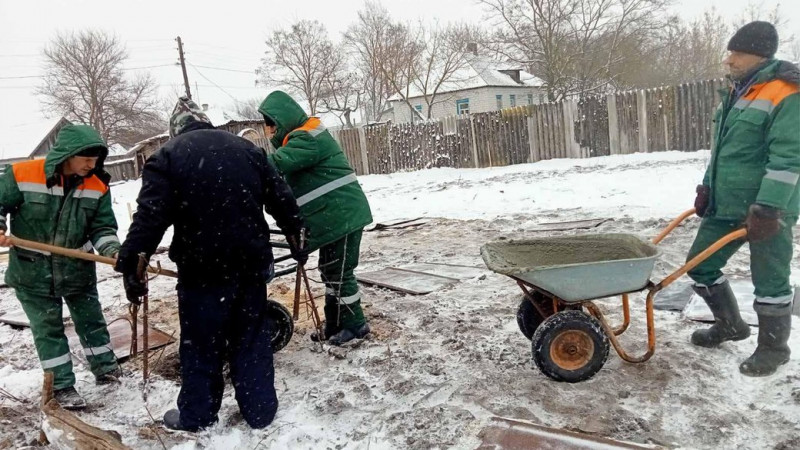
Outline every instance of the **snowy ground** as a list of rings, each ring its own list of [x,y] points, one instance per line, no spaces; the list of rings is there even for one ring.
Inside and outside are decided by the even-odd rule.
[[[480,430],[491,416],[503,416],[630,441],[682,448],[800,448],[800,400],[790,395],[800,379],[800,335],[797,322],[791,342],[795,358],[771,378],[752,379],[741,376],[736,366],[755,348],[755,337],[714,350],[693,348],[687,341],[692,331],[703,325],[683,320],[678,314],[656,311],[657,352],[649,362],[636,365],[622,362],[613,352],[605,366],[592,380],[573,385],[553,382],[530,365],[530,343],[518,332],[515,317],[520,295],[512,280],[487,271],[485,275],[425,296],[413,296],[365,286],[366,310],[374,329],[373,337],[343,351],[316,350],[306,335],[308,324],[302,321],[290,345],[276,356],[276,386],[281,404],[275,423],[266,430],[252,431],[242,421],[228,387],[217,426],[200,434],[171,434],[154,424],[147,410],[157,419],[174,404],[179,387],[175,349],[170,349],[156,362],[146,410],[141,401],[138,369],[118,387],[96,387],[85,365],[77,365],[78,388],[93,406],[80,417],[97,426],[118,431],[127,445],[136,448],[161,448],[160,438],[167,448],[331,448],[475,448]],[[549,235],[525,231],[538,223],[605,217],[614,218],[596,230],[653,236],[675,215],[691,205],[694,187],[701,176],[709,154],[704,152],[622,156],[573,161],[565,160],[482,170],[442,169],[360,178],[378,220],[424,216],[436,219],[420,228],[364,234],[361,271],[414,262],[442,262],[483,267],[478,248],[485,242],[502,237],[527,237]],[[0,387],[22,401],[0,398],[0,448],[21,446],[38,436],[38,404],[41,374],[29,331],[0,326]],[[174,281],[157,278],[151,292],[152,322],[168,333],[177,332]],[[696,231],[698,220],[692,220],[662,244],[664,252],[653,278],[659,280],[680,265]],[[126,313],[126,304],[119,279],[106,267],[100,269],[102,301],[109,319]],[[633,325],[622,341],[634,353],[642,353],[645,345],[643,302],[638,297],[632,303]],[[135,198],[138,181],[113,187],[121,230],[129,224],[127,204]],[[276,280],[269,289],[276,299],[291,299],[292,277]],[[598,302],[614,324],[622,320],[617,299]],[[746,276],[748,256],[744,251],[731,261],[732,276]],[[0,311],[16,310],[18,305],[12,291],[1,289]]]

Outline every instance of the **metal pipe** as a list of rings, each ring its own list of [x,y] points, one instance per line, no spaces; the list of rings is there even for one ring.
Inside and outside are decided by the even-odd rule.
[[[685,220],[696,212],[696,208],[691,208],[693,209],[688,210],[683,213],[678,217],[671,222],[657,237],[652,240],[652,243],[656,245],[658,244]]]

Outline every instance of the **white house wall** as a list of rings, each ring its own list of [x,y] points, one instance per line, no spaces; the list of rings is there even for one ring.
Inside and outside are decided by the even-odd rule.
[[[432,118],[439,118],[452,116],[456,114],[456,104],[457,100],[469,98],[470,113],[477,113],[498,110],[496,95],[502,95],[502,108],[510,107],[510,95],[516,95],[516,106],[528,105],[528,93],[533,94],[533,104],[541,104],[540,93],[544,96],[544,92],[541,88],[523,87],[483,87],[471,90],[436,95],[436,104],[434,104]],[[392,103],[394,108],[394,122],[399,123],[411,122],[412,116],[410,108],[403,101],[397,101]],[[412,105],[422,105],[422,115],[427,118],[427,106],[422,97],[409,99]]]

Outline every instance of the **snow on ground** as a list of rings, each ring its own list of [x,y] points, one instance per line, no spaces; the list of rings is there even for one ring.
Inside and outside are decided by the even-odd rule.
[[[656,311],[657,345],[656,355],[645,364],[626,364],[612,352],[603,370],[590,380],[576,385],[552,382],[530,364],[530,343],[518,332],[515,316],[521,294],[512,280],[488,271],[481,276],[428,295],[414,296],[372,287],[364,287],[366,311],[374,330],[372,338],[340,351],[318,351],[307,338],[308,322],[301,321],[289,346],[276,355],[276,386],[281,404],[275,423],[263,431],[250,430],[238,414],[231,387],[227,388],[218,424],[201,434],[169,433],[152,421],[174,406],[179,386],[175,348],[156,358],[146,409],[141,400],[138,363],[127,363],[135,372],[118,387],[96,387],[84,363],[77,365],[78,388],[92,405],[80,418],[97,426],[118,431],[132,448],[162,448],[190,449],[281,448],[475,448],[479,442],[479,432],[491,416],[513,417],[541,424],[637,442],[684,448],[797,448],[800,444],[800,401],[790,394],[800,379],[800,334],[796,324],[791,343],[796,357],[772,377],[749,379],[738,374],[738,363],[753,351],[756,337],[710,350],[691,347],[687,337],[702,324],[685,321],[677,314]],[[536,223],[603,217],[615,219],[600,226],[596,232],[628,232],[651,237],[692,202],[694,186],[701,177],[709,153],[670,153],[567,160],[480,170],[440,169],[360,178],[378,221],[424,216],[436,219],[419,228],[364,233],[361,271],[414,262],[440,262],[483,267],[478,250],[483,243],[497,238],[571,234],[575,232],[538,233],[527,231]],[[0,398],[0,445],[21,446],[39,434],[38,400],[41,374],[29,331],[0,326],[0,386],[22,402]],[[151,286],[151,321],[168,333],[177,332],[174,280],[158,277]],[[680,266],[699,223],[693,219],[662,243],[663,255],[652,276],[658,281]],[[99,267],[101,295],[107,318],[124,315],[127,308],[120,281],[109,268]],[[643,300],[637,297],[632,302],[633,325],[621,340],[632,354],[644,353],[645,340]],[[127,202],[133,203],[140,182],[132,182],[112,187],[122,237],[129,224]],[[293,279],[287,276],[270,284],[270,296],[284,301],[292,297]],[[622,321],[617,299],[598,301],[612,324]],[[730,260],[733,277],[747,275],[748,254],[744,251]],[[0,312],[19,307],[11,290],[0,289]]]

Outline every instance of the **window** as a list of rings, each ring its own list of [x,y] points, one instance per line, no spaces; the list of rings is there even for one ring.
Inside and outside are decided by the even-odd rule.
[[[469,100],[467,97],[466,99],[462,99],[456,100],[456,103],[457,115],[468,114],[470,114]]]
[[[496,95],[496,104],[497,108],[495,109],[499,110],[503,108],[502,97],[502,95]]]
[[[515,107],[516,105],[516,95],[510,93],[509,98],[510,107]]]
[[[540,92],[539,95],[539,102],[541,103],[545,103],[546,101],[547,100],[544,92]]]
[[[533,95],[534,94],[531,93],[527,94],[528,105],[533,105]]]
[[[420,104],[414,106],[414,110],[418,112],[418,114],[416,113],[412,113],[412,117],[411,118],[412,122],[418,120],[420,120],[421,114],[422,116],[423,106]]]

